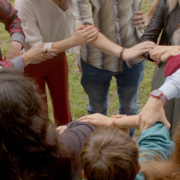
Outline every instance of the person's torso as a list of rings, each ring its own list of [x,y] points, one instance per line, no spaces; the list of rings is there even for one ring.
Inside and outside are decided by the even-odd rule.
[[[164,21],[163,19],[164,23],[164,27],[160,42],[161,45],[179,45],[179,42],[178,44],[176,39],[175,42],[173,38],[175,37],[174,34],[177,33],[178,27],[180,23],[180,18],[179,20],[180,12],[180,7],[178,4],[172,12],[167,11],[169,10],[167,4],[167,0],[162,0],[164,4]]]
[[[91,6],[92,4],[93,19],[95,26],[99,27],[102,33],[109,39],[115,43],[120,45],[126,48],[130,48],[138,43],[140,38],[144,31],[143,30],[139,31],[132,21],[135,11],[140,10],[141,8],[141,0],[90,0]],[[119,58],[108,55],[100,51],[88,44],[83,46],[82,45],[81,55],[82,59],[94,66],[99,68],[106,69],[112,71],[118,71],[121,69],[118,69]],[[136,60],[128,62],[128,66],[130,67],[134,64],[140,61]]]
[[[28,0],[32,7],[33,13],[36,19],[36,22],[40,32],[43,38],[43,42],[54,42],[66,39],[66,38],[70,37],[70,30],[68,24],[68,16],[67,18],[68,12],[69,11],[65,12],[59,7],[51,0]]]

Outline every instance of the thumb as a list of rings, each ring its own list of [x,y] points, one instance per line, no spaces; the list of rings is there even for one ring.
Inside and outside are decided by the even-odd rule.
[[[163,123],[166,128],[168,129],[172,126],[171,125],[168,121],[166,117],[163,118]]]
[[[58,50],[56,49],[48,49],[48,53],[53,53],[58,54]]]
[[[81,30],[85,28],[85,27],[86,26],[82,25],[78,27],[77,27],[76,31],[79,30]]]
[[[37,47],[42,48],[43,48],[45,44],[43,43],[39,45],[37,45]]]

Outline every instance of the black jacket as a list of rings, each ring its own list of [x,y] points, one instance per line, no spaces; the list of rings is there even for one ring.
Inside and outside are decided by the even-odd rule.
[[[148,41],[152,41],[156,43],[161,32],[163,30],[159,45],[169,45],[171,40],[171,38],[176,29],[180,22],[180,7],[178,4],[176,7],[170,14],[168,11],[167,0],[161,0],[151,20],[150,21],[148,26],[143,36],[141,37],[140,42]],[[149,58],[149,54],[148,53],[144,55],[147,59],[151,59]]]

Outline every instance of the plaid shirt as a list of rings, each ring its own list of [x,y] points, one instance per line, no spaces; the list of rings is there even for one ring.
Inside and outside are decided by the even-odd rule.
[[[139,42],[139,38],[140,38],[144,31],[143,30],[139,31],[133,23],[132,18],[135,12],[136,11],[141,9],[141,0],[72,0],[71,12],[74,16],[76,20],[76,27],[82,24],[87,23],[95,25],[101,29],[101,33],[105,35],[109,39],[115,43],[127,48],[129,48],[135,45]],[[116,72],[121,70],[119,65],[120,61],[119,58],[108,55],[100,51],[89,44],[82,46],[81,52],[81,56],[83,60],[92,65],[99,68],[108,70]],[[131,60],[133,61],[126,62],[129,67],[143,60]]]
[[[18,14],[16,9],[6,0],[0,0],[0,22],[4,23],[5,25],[5,29],[9,32],[12,37],[14,33],[20,33],[24,38],[24,34],[21,27],[21,23],[18,17]],[[12,40],[16,41],[21,42],[23,46],[22,38],[20,41],[19,39],[14,37],[15,38],[11,38],[11,42]],[[1,50],[0,51],[0,61],[3,61]],[[10,62],[6,64],[5,66],[10,66],[11,62]],[[1,64],[5,64],[3,63],[1,62]],[[16,35],[17,38],[17,34]]]
[[[2,68],[10,67],[14,67],[14,64],[10,61],[0,61],[0,66],[4,67]]]

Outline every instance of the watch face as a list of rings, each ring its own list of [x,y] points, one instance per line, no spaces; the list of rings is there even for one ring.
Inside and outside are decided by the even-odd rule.
[[[157,97],[161,96],[162,92],[158,90],[154,90],[154,92],[153,90],[151,94]]]

